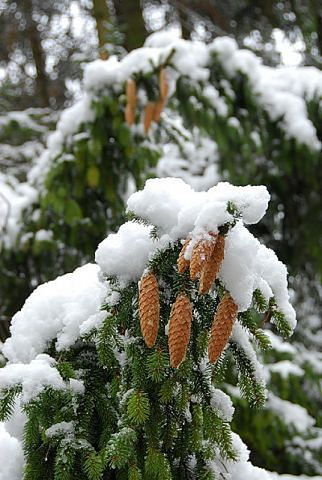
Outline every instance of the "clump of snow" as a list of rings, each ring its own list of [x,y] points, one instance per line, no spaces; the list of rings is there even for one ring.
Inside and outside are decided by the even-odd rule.
[[[178,223],[178,216],[180,212],[185,206],[189,198],[193,198],[195,193],[192,188],[181,179],[173,178],[167,178],[165,179],[152,179],[147,181],[143,190],[136,192],[128,199],[127,206],[129,211],[157,226],[165,232],[171,231]]]
[[[227,210],[228,202],[232,202],[239,212],[245,223],[257,223],[265,213],[268,205],[269,195],[265,187],[261,186],[255,187],[250,186],[242,187],[236,187],[226,182],[220,182],[206,192],[196,192],[182,180],[171,178],[153,179],[147,181],[144,189],[131,195],[127,202],[128,210],[143,218],[167,233],[174,239],[186,235],[194,229],[199,232],[204,231],[217,231],[219,226],[233,220],[233,216]]]
[[[64,421],[63,422],[57,423],[48,428],[45,432],[46,437],[51,438],[56,436],[63,435],[64,437],[68,437],[73,435],[74,433],[74,422],[72,421],[68,422]]]
[[[8,364],[0,370],[0,389],[9,389],[17,385],[21,385],[22,390],[20,400],[25,403],[38,396],[45,388],[50,387],[59,390],[65,389],[66,385],[58,371],[55,367],[56,361],[48,355],[44,354],[40,354],[28,364],[18,363]]]
[[[223,421],[231,422],[233,417],[234,412],[234,408],[231,400],[229,396],[222,391],[213,387],[211,389],[210,405],[216,412]]]
[[[23,476],[24,457],[23,452],[22,444],[17,439],[13,437],[5,430],[4,425],[0,423],[0,480],[22,480]]]
[[[2,352],[12,362],[28,362],[35,358],[37,354],[44,352],[49,342],[57,338],[56,345],[57,351],[65,349],[74,343],[80,336],[80,329],[83,323],[88,322],[92,323],[101,319],[105,315],[100,310],[106,295],[106,286],[100,280],[98,275],[99,269],[97,265],[87,264],[71,273],[59,277],[55,280],[39,286],[29,297],[20,311],[14,315],[10,329],[11,337],[5,342]]]
[[[100,243],[96,251],[95,258],[96,261],[104,273],[113,276],[117,276],[122,281],[136,281],[142,276],[143,267],[147,262],[151,251],[154,251],[155,247],[151,234],[152,227],[135,222],[127,222],[120,227],[117,234],[111,234],[104,240]]]
[[[85,386],[83,381],[72,378],[70,378],[69,381],[69,386],[72,391],[76,394],[81,395],[85,393]]]

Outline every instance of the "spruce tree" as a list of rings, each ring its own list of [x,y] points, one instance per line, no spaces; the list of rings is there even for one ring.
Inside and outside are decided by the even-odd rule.
[[[222,178],[237,184],[266,184],[272,195],[271,206],[262,223],[251,228],[289,265],[291,285],[296,292],[296,303],[301,319],[294,348],[281,344],[270,334],[275,352],[265,354],[269,372],[274,362],[287,360],[299,367],[295,370],[280,362],[271,375],[271,388],[279,399],[301,405],[312,417],[305,416],[308,427],[303,433],[293,421],[286,425],[279,403],[269,400],[267,414],[249,412],[248,406],[241,401],[235,419],[235,427],[252,448],[254,461],[263,466],[290,473],[321,473],[321,453],[318,448],[321,424],[320,409],[320,367],[318,327],[319,321],[314,314],[320,295],[318,285],[321,272],[319,236],[320,232],[320,171],[316,167],[320,157],[321,128],[319,104],[321,96],[321,75],[317,70],[308,68],[288,69],[272,69],[261,65],[257,57],[247,50],[239,50],[231,39],[221,38],[208,45],[172,39],[168,34],[159,34],[147,39],[147,48],[132,53],[119,62],[115,58],[90,64],[85,72],[84,97],[75,105],[63,113],[56,132],[48,141],[47,149],[28,174],[27,184],[34,195],[23,195],[22,207],[12,219],[13,230],[2,235],[0,288],[2,301],[1,310],[7,317],[22,305],[27,295],[34,287],[91,259],[93,251],[107,231],[114,230],[124,219],[124,202],[130,192],[142,186],[147,176],[175,176],[183,178],[197,189],[206,189]],[[244,315],[239,319],[256,332],[257,315]],[[265,310],[265,303],[257,294],[256,299],[259,309]],[[237,379],[232,372],[228,381],[234,387]],[[262,431],[270,428],[270,433],[263,437]],[[229,390],[238,398],[238,391],[233,388]],[[268,348],[268,341],[262,338],[262,345]],[[306,462],[299,461],[300,453],[305,456]],[[12,291],[18,296],[12,303]],[[292,405],[284,403],[284,407],[291,409]],[[251,419],[254,423],[249,435]]]

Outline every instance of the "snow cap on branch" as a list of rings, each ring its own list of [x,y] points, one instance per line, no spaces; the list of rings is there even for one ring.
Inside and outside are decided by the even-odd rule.
[[[229,225],[225,243],[225,256],[219,274],[219,278],[238,306],[239,311],[245,311],[251,306],[254,290],[259,289],[267,300],[273,296],[279,310],[285,317],[291,329],[296,326],[295,312],[289,301],[286,267],[277,259],[275,253],[260,243],[247,229],[244,225],[257,223],[265,214],[269,200],[269,194],[264,186],[252,186],[238,187],[222,182],[205,192],[197,192],[181,180],[173,178],[149,179],[143,190],[132,194],[128,200],[128,210],[151,225],[145,225],[135,222],[129,222],[123,225],[116,234],[109,235],[99,246],[96,253],[96,260],[105,274],[117,277],[120,281],[137,281],[156,251],[165,248],[173,242],[190,236],[192,245],[200,238],[209,236],[209,232],[217,233],[221,227]],[[151,235],[154,226],[160,237],[155,240]],[[187,255],[191,254],[191,248],[187,248]]]

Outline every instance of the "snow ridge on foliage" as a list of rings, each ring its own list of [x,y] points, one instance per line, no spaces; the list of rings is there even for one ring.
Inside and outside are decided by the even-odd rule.
[[[98,279],[99,269],[97,265],[89,264],[77,269],[72,273],[64,275],[53,281],[45,283],[37,288],[26,301],[22,309],[13,317],[11,327],[11,336],[3,347],[3,354],[12,362],[18,362],[27,363],[34,359],[37,355],[45,351],[50,341],[56,340],[56,351],[64,350],[74,343],[80,335],[80,328],[86,328],[86,323],[99,322],[104,316],[104,312],[99,311],[107,293],[107,286]]]

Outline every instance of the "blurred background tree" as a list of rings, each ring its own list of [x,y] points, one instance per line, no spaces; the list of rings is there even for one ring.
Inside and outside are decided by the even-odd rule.
[[[195,0],[26,0],[19,2],[12,0],[0,0],[0,30],[1,34],[0,55],[0,111],[21,110],[30,107],[50,107],[58,110],[79,93],[79,80],[83,63],[93,60],[100,54],[105,58],[115,51],[115,46],[122,46],[127,52],[141,46],[148,33],[165,28],[182,29],[183,38],[197,38],[208,41],[218,36],[227,35],[233,36],[240,46],[246,46],[264,58],[266,63],[277,64],[281,61],[280,45],[289,41],[299,52],[296,59],[306,65],[321,66],[322,44],[322,5],[320,0],[294,0],[280,1],[262,0],[254,2],[249,0],[233,1]]]

